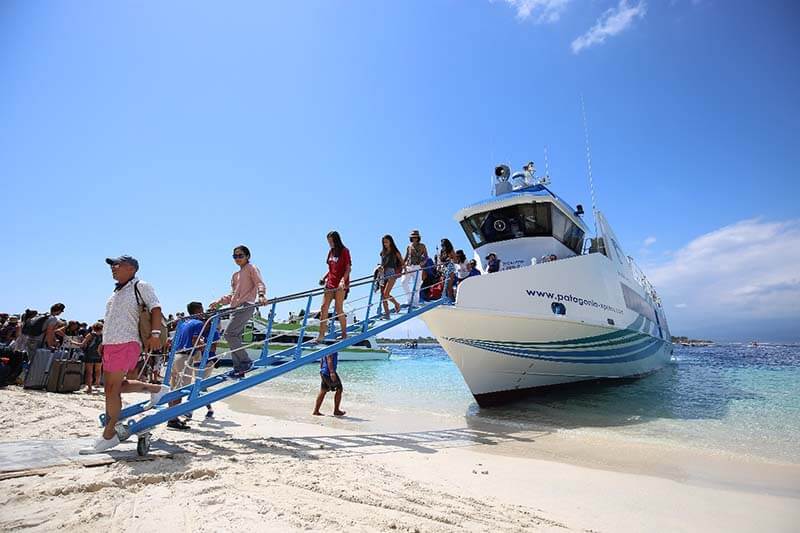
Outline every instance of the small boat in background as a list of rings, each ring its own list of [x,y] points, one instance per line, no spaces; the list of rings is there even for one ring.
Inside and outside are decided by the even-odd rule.
[[[363,340],[350,347],[344,349],[339,352],[338,361],[385,361],[390,359],[391,351],[387,348],[382,347],[377,343],[377,339],[373,336]],[[269,352],[279,352],[298,344],[300,324],[292,322],[274,322],[272,328],[271,339],[269,343]],[[256,344],[246,349],[251,359],[256,359],[260,357],[266,335],[267,320],[255,316],[246,326],[243,338],[245,345]],[[303,343],[315,339],[319,329],[319,320],[309,319],[303,337]],[[218,365],[223,366],[230,366],[232,361],[229,354],[222,357]],[[218,351],[228,350],[227,342],[220,340]],[[331,339],[320,343],[326,345],[334,344],[336,340]],[[317,348],[304,348],[302,353],[307,354]],[[227,324],[223,321],[223,328]]]

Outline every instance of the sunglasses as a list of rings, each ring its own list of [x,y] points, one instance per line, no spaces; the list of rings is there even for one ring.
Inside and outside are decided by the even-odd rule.
[[[245,258],[247,256],[244,254],[234,254],[231,256],[235,259]]]

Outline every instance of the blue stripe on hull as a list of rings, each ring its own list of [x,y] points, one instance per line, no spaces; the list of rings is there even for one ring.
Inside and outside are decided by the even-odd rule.
[[[556,351],[533,348],[527,348],[516,346],[510,343],[491,341],[456,339],[449,339],[465,344],[469,344],[486,349],[504,351],[511,353],[523,355],[532,354],[543,357],[582,357],[591,356],[597,358],[604,358],[617,357],[628,354],[635,350],[642,348],[652,343],[654,339],[651,337],[643,336],[639,339],[629,341],[634,343],[623,346],[606,349],[586,349],[582,346],[570,349],[561,349]]]
[[[612,332],[593,336],[573,339],[533,343],[523,342],[519,342],[515,344],[535,346],[541,346],[556,347],[564,345],[577,344],[585,345],[597,343],[603,343],[613,341],[617,341],[620,337],[624,337],[633,334],[639,334],[644,321],[644,319],[640,314],[637,319],[626,328],[617,330]]]
[[[510,342],[451,338],[446,339],[450,341],[485,350],[512,356],[543,360],[542,361],[587,364],[614,364],[641,360],[656,354],[662,347],[664,341],[648,336],[648,340],[628,346],[606,350],[587,350],[583,349],[563,350],[556,351],[521,348]]]

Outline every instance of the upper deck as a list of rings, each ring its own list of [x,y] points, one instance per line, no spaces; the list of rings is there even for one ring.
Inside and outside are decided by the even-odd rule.
[[[527,238],[548,238],[553,239],[564,246],[543,244],[543,252],[554,253],[561,257],[581,254],[585,235],[589,232],[589,228],[580,217],[581,210],[576,210],[542,184],[535,184],[500,193],[496,196],[477,202],[458,211],[455,215],[455,220],[460,223],[475,250],[488,244]]]

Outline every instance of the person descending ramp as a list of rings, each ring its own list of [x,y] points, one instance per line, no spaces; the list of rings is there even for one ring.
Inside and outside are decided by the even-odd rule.
[[[121,442],[136,434],[138,439],[137,452],[143,456],[150,452],[151,430],[158,425],[271,380],[321,358],[349,347],[429,311],[438,306],[453,303],[445,297],[421,303],[413,302],[411,298],[421,281],[418,271],[411,291],[407,294],[410,304],[404,305],[387,320],[381,310],[381,302],[373,302],[375,280],[373,275],[352,281],[350,285],[351,291],[358,288],[367,289],[370,294],[350,301],[350,305],[367,300],[366,305],[347,311],[347,316],[356,317],[363,310],[363,321],[346,322],[346,338],[342,339],[333,327],[324,339],[326,343],[304,340],[304,334],[314,326],[308,325],[314,299],[324,295],[327,289],[320,288],[271,299],[264,304],[270,308],[267,322],[265,339],[250,343],[245,348],[261,345],[260,356],[241,379],[233,372],[217,374],[203,379],[212,344],[201,345],[201,338],[196,339],[195,352],[203,351],[196,366],[187,364],[184,371],[193,373],[193,383],[170,391],[154,405],[144,402],[131,405],[121,411],[120,420],[115,429]],[[272,335],[277,306],[305,301],[303,317],[299,327],[297,344],[276,353],[269,354],[269,342],[283,335],[285,331]],[[205,320],[204,328],[214,332],[232,312],[231,308],[193,316]],[[170,350],[163,384],[169,383],[176,346]],[[333,326],[340,316],[336,315],[329,318]],[[106,417],[104,413],[100,418],[101,425],[105,425]],[[177,400],[184,400],[176,405],[167,405]]]

